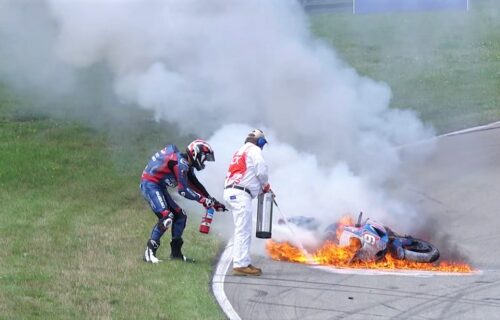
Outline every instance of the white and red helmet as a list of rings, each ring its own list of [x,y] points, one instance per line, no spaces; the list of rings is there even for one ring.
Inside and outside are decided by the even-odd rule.
[[[188,145],[186,150],[188,158],[193,166],[199,171],[205,169],[205,161],[215,161],[214,151],[210,145],[205,141],[200,139],[196,139]]]

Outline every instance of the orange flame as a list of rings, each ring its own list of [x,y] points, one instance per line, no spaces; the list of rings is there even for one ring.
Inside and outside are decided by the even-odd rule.
[[[419,263],[395,259],[388,253],[383,260],[375,262],[352,262],[351,260],[361,245],[358,239],[352,238],[349,246],[341,247],[330,241],[325,241],[321,247],[312,253],[305,252],[287,242],[276,242],[270,239],[266,244],[266,249],[269,256],[274,260],[304,263],[309,263],[334,266],[339,267],[365,269],[388,269],[392,270],[397,269],[434,271],[447,272],[468,273],[473,271],[472,267],[465,263],[442,261],[438,263]],[[338,222],[337,234],[337,239],[344,225],[353,225],[353,220],[349,217],[344,217]]]
[[[266,249],[268,254],[272,259],[280,261],[286,261],[295,262],[306,263],[308,260],[304,252],[299,249],[291,244],[287,242],[283,242],[281,243],[270,240],[266,242]]]

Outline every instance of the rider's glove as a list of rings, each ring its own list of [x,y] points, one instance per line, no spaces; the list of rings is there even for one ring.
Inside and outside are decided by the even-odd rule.
[[[228,210],[225,206],[225,205],[221,203],[217,200],[214,198],[213,197],[214,203],[214,209],[218,212],[228,211]]]
[[[198,202],[202,204],[203,205],[205,209],[207,209],[214,206],[214,202],[213,198],[207,197],[201,197]]]

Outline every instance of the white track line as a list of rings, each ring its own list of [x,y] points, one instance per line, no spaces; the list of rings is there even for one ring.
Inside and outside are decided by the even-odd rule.
[[[240,316],[236,312],[225,294],[224,288],[224,284],[225,276],[230,265],[232,260],[232,253],[233,239],[231,239],[226,246],[223,251],[217,265],[215,273],[212,280],[212,289],[217,301],[228,318],[232,320],[241,320]]]
[[[478,131],[484,130],[493,129],[497,127],[500,127],[500,121],[496,122],[494,122],[489,124],[483,125],[461,130],[448,133],[439,136],[443,137],[446,136],[451,136],[461,134]]]

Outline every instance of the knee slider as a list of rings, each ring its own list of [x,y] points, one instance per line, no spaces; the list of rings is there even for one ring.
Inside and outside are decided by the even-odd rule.
[[[158,228],[163,232],[164,232],[172,225],[174,216],[173,215],[171,212],[168,216],[160,219],[157,224]]]

